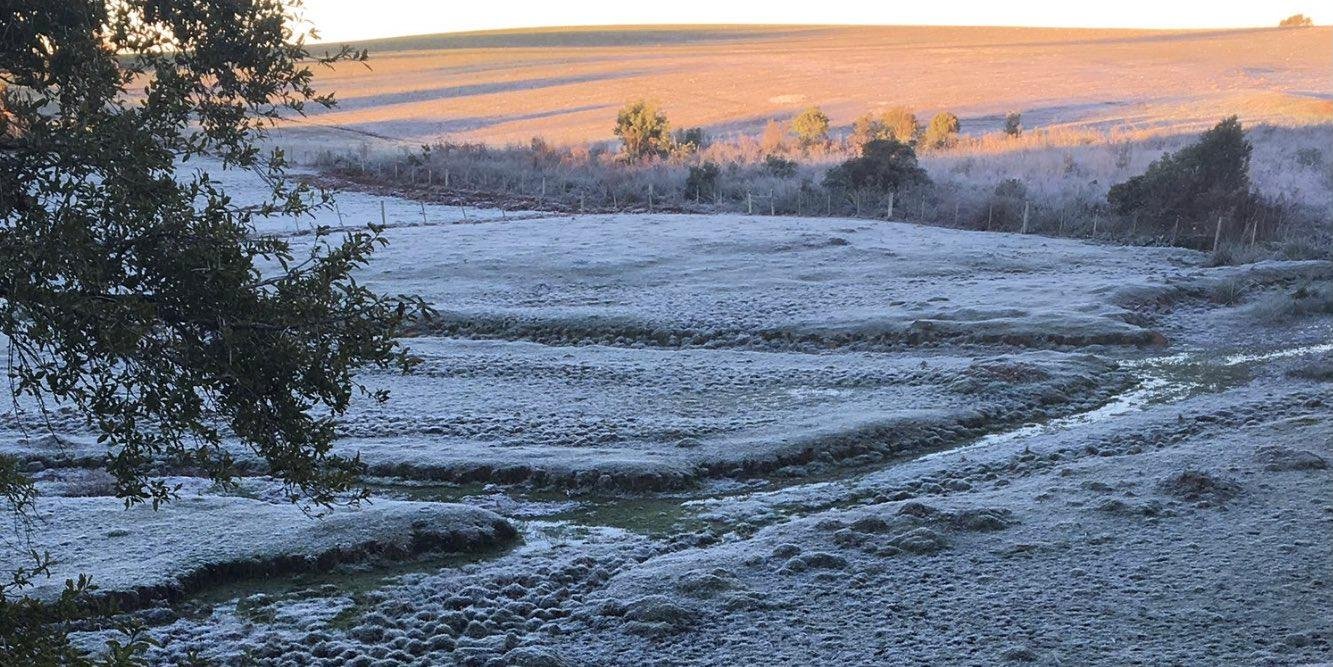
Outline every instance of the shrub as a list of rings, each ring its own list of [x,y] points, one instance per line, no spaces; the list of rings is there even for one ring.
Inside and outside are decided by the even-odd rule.
[[[1026,185],[1020,180],[1016,178],[1009,178],[1000,182],[994,190],[995,196],[1008,199],[1020,200],[1024,200],[1027,195]]]
[[[761,147],[764,152],[769,154],[781,152],[785,151],[785,131],[782,125],[775,120],[769,120],[763,131],[761,139]]]
[[[1237,279],[1230,279],[1221,281],[1212,286],[1207,296],[1211,302],[1221,305],[1234,305],[1243,300],[1248,288],[1246,283]]]
[[[1313,25],[1313,21],[1311,18],[1299,13],[1290,16],[1280,21],[1279,26],[1284,28],[1299,27],[1309,27]]]
[[[697,166],[691,166],[686,180],[685,191],[687,197],[692,197],[697,200],[704,199],[712,199],[716,196],[720,170],[716,163],[709,161]]]
[[[631,162],[645,157],[666,155],[670,147],[670,135],[669,124],[665,115],[658,110],[655,103],[644,100],[640,100],[623,107],[618,114],[614,134],[622,139],[625,154]]]
[[[891,138],[884,124],[869,113],[854,120],[851,140],[853,145],[859,149],[869,142],[876,140]]]
[[[1323,162],[1323,154],[1318,148],[1310,147],[1298,149],[1295,155],[1295,159],[1298,164],[1304,167],[1315,168],[1322,166]]]
[[[1111,187],[1107,199],[1113,210],[1123,215],[1137,215],[1141,221],[1163,225],[1177,220],[1203,221],[1252,207],[1256,197],[1251,193],[1248,171],[1252,147],[1245,137],[1239,120],[1233,115],[1201,135],[1199,141],[1153,162],[1144,173]]]
[[[957,116],[950,112],[940,112],[933,117],[923,137],[923,142],[926,147],[936,149],[946,148],[956,144],[960,128],[960,122]]]
[[[890,109],[882,115],[880,121],[888,135],[881,138],[894,139],[903,143],[914,143],[920,130],[917,118],[912,112],[903,107],[895,107]]]
[[[893,139],[871,141],[863,147],[861,156],[850,159],[827,172],[824,182],[826,188],[840,190],[869,190],[883,192],[898,190],[901,186],[929,182],[926,172],[919,167],[915,152],[910,145]]]
[[[1007,178],[999,182],[993,190],[992,195],[987,201],[984,213],[988,228],[1001,229],[1017,224],[1021,217],[1024,204],[1028,197],[1026,185],[1022,180],[1015,178]]]
[[[674,135],[674,143],[680,147],[688,147],[696,151],[707,147],[708,143],[706,134],[703,128],[699,127],[694,127],[677,130]]]
[[[1014,137],[1021,136],[1023,129],[1021,119],[1021,113],[1015,111],[1009,113],[1005,116],[1003,129],[1006,135]]]
[[[765,157],[764,167],[767,172],[774,176],[785,178],[791,177],[795,175],[797,170],[797,163],[793,160],[785,159],[776,155],[769,155]]]
[[[793,130],[802,147],[806,147],[827,142],[830,123],[829,118],[817,107],[809,107],[794,118],[792,125]]]

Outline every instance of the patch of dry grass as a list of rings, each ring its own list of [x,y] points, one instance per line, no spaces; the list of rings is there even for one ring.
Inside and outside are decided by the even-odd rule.
[[[1250,314],[1254,319],[1265,322],[1276,323],[1288,322],[1306,316],[1321,314],[1333,314],[1333,285],[1325,284],[1307,284],[1292,290],[1280,290],[1270,294],[1255,302],[1250,308]]]
[[[843,215],[888,218],[890,202],[888,194],[848,196],[827,191],[820,185],[827,169],[855,154],[845,138],[809,151],[765,144],[760,137],[743,136],[663,159],[627,164],[603,145],[553,146],[540,141],[500,148],[477,144],[437,144],[428,151],[403,151],[391,158],[368,152],[321,154],[318,164],[353,183],[402,189],[424,198],[455,197],[515,208],[620,211],[652,210],[721,211],[787,215]],[[1197,139],[1197,134],[1164,134],[1160,131],[1101,131],[1066,129],[1033,131],[1016,138],[997,133],[963,138],[954,148],[919,155],[934,184],[893,194],[893,219],[998,231],[1021,231],[1026,210],[1027,232],[1051,235],[1104,238],[1212,249],[1214,225],[1211,221],[1187,221],[1170,230],[1141,228],[1108,212],[1105,199],[1110,186],[1144,170],[1150,162]],[[1333,199],[1333,164],[1313,163],[1302,153],[1312,146],[1333,145],[1333,124],[1300,127],[1262,126],[1248,131],[1254,147],[1251,172],[1255,187],[1272,205],[1262,219],[1228,221],[1212,263],[1233,264],[1270,257],[1326,258],[1332,246],[1326,212]],[[721,166],[716,189],[701,195],[685,188],[690,167],[707,162]],[[796,163],[791,173],[776,172],[766,162],[772,151]]]
[[[609,140],[616,108],[635,98],[654,97],[677,127],[702,126],[718,137],[758,133],[769,119],[787,120],[809,105],[820,105],[838,129],[847,130],[856,116],[900,105],[930,113],[947,109],[958,113],[968,134],[999,131],[1005,112],[1022,111],[1026,127],[1102,131],[1122,127],[1140,130],[1197,131],[1234,112],[1250,123],[1296,124],[1329,120],[1333,110],[1327,91],[1331,28],[1177,31],[971,27],[811,26],[688,26],[647,28],[564,28],[412,37],[366,43],[371,52],[370,69],[352,64],[317,73],[316,87],[339,94],[341,108],[317,115],[299,130],[327,134],[316,141],[367,141],[374,146],[445,141],[509,144],[540,136],[552,142],[573,144]]]

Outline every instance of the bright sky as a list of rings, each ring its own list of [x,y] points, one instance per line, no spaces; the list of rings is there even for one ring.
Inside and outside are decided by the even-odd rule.
[[[342,41],[391,36],[543,26],[645,24],[858,24],[1177,28],[1215,28],[1275,26],[1280,19],[1295,13],[1305,13],[1321,23],[1327,19],[1315,10],[1328,0],[1270,0],[1266,2],[1227,0],[947,0],[940,2],[889,0],[821,0],[817,2],[788,2],[781,0],[654,0],[634,2],[562,0],[488,0],[460,2],[449,0],[305,0],[306,15],[320,31],[323,41]]]

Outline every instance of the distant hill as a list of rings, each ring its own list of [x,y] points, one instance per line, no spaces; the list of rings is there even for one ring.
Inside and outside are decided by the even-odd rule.
[[[857,115],[901,104],[926,113],[948,108],[962,116],[964,132],[996,129],[1005,111],[1021,110],[1026,127],[1065,125],[1111,128],[1199,127],[1234,112],[1248,122],[1304,123],[1333,121],[1333,93],[1329,85],[1328,55],[1333,49],[1333,28],[1178,31],[964,27],[772,26],[656,26],[533,29],[413,36],[358,43],[371,50],[371,69],[349,64],[318,75],[318,86],[338,93],[341,108],[312,117],[296,131],[333,127],[325,134],[361,141],[377,136],[413,145],[443,139],[511,143],[539,136],[560,143],[610,139],[615,112],[624,102],[640,97],[659,99],[675,127],[704,126],[713,134],[756,133],[768,119],[787,119],[808,105],[821,105],[837,127],[847,127]]]

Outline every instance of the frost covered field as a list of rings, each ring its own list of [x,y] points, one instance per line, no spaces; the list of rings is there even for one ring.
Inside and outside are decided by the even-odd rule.
[[[357,407],[342,426],[341,450],[360,453],[372,472],[375,502],[315,519],[284,503],[256,465],[238,490],[224,492],[162,462],[183,497],[160,512],[123,511],[93,467],[99,454],[90,434],[70,413],[55,411],[49,436],[31,411],[2,415],[0,445],[23,458],[45,492],[33,544],[62,559],[58,577],[84,572],[153,627],[155,662],[177,665],[193,652],[228,665],[924,664],[1308,663],[1333,660],[1329,555],[1333,542],[1333,315],[1304,305],[1333,282],[1329,262],[1275,262],[1209,269],[1200,253],[857,220],[673,215],[553,216],[447,207],[346,192],[319,223],[335,226],[385,220],[391,242],[363,279],[381,290],[420,294],[441,312],[407,341],[424,362],[414,376],[367,376],[394,393],[389,405]],[[309,225],[284,221],[263,230],[307,240]],[[81,640],[97,646],[110,630],[88,628]],[[182,546],[151,554],[145,546],[174,539]]]

